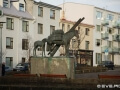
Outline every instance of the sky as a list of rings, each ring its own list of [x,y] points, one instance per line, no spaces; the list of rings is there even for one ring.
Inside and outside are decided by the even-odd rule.
[[[34,0],[36,1],[40,1],[50,4],[57,6],[63,3],[63,1],[68,2],[72,2],[86,4],[93,5],[101,8],[105,8],[104,9],[116,12],[120,12],[120,0]]]

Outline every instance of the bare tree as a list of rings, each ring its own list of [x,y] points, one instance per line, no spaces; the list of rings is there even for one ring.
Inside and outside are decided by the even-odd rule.
[[[85,37],[85,34],[82,28],[80,31],[79,29],[79,38],[74,38],[74,41],[72,41],[72,45],[73,45],[72,49],[76,50],[81,48],[81,46],[80,46]]]
[[[29,61],[31,56],[32,56],[33,46],[34,48],[33,41],[33,40],[31,36],[27,34],[25,35],[27,36],[25,36],[27,40],[27,49],[25,53],[24,53],[26,56],[26,61]]]
[[[82,47],[80,46],[85,37],[85,34],[82,28],[79,32],[79,39],[77,40],[78,42],[78,49]]]
[[[5,50],[2,52],[0,52],[0,58],[2,54],[2,61],[4,59],[7,53],[7,51]]]

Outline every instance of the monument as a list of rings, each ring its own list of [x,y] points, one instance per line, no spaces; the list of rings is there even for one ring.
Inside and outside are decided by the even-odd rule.
[[[46,38],[45,38],[41,41],[37,41],[34,43],[34,47],[33,54],[34,55],[31,59],[31,74],[39,74],[37,75],[45,74],[54,75],[52,74],[57,75],[66,75],[67,78],[72,78],[70,79],[74,78],[74,74],[75,58],[73,57],[69,57],[69,51],[70,41],[75,35],[78,39],[79,37],[78,32],[79,31],[74,29],[84,20],[84,16],[81,20],[81,17],[73,26],[68,32],[64,33],[63,30],[57,30],[53,31],[51,35]],[[57,51],[61,45],[65,45],[65,55],[67,56],[63,57],[54,57],[54,55]],[[36,51],[37,47],[42,47],[42,57],[37,57],[36,55]],[[47,53],[51,56],[50,57],[46,57],[45,54],[45,43],[47,43],[47,48],[46,48],[49,53]],[[44,52],[44,57],[43,55]]]

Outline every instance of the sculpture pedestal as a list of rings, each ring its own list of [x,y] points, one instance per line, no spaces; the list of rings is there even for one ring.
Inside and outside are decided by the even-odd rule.
[[[37,75],[44,74],[53,74],[62,75],[66,75],[68,79],[69,78],[73,79],[74,78],[75,70],[75,58],[71,57],[72,58],[60,57],[43,57],[45,58],[39,57],[32,57],[31,60],[31,67],[30,65],[31,69],[31,74],[39,74]]]

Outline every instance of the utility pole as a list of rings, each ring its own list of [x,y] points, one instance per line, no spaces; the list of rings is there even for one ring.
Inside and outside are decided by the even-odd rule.
[[[0,52],[0,77],[2,74],[2,33],[3,23],[6,23],[4,22],[0,22],[0,45],[1,43],[0,48],[1,51]]]

